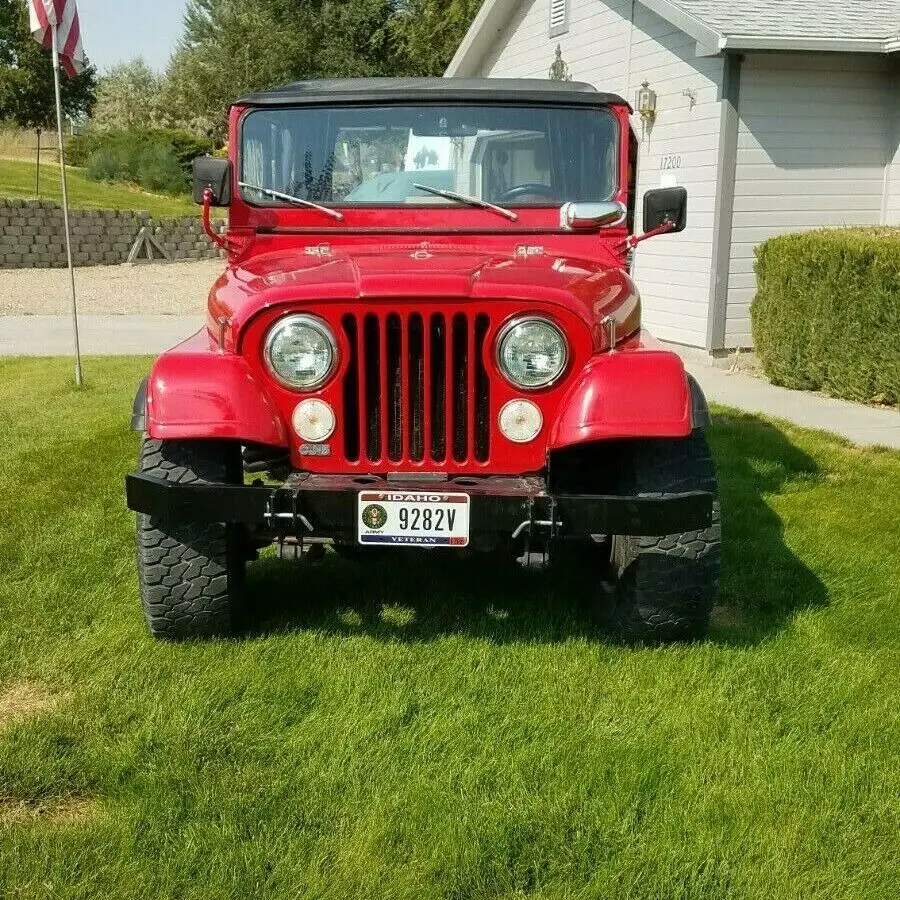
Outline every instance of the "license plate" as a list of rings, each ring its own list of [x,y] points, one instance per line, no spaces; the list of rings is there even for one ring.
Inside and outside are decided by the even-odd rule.
[[[358,538],[360,544],[433,547],[466,547],[469,542],[469,520],[470,498],[468,494],[433,492],[389,492],[361,491],[358,496]]]

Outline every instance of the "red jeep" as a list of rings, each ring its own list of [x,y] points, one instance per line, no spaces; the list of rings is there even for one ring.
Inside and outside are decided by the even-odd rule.
[[[297,83],[241,99],[231,110],[228,160],[205,158],[195,164],[195,192],[211,237],[227,249],[228,265],[209,295],[206,328],[157,359],[136,397],[133,426],[143,432],[139,472],[127,478],[128,505],[137,512],[138,564],[143,608],[154,636],[177,639],[228,632],[237,619],[247,563],[266,545],[331,541],[335,551],[361,560],[377,552],[505,550],[527,564],[551,559],[581,565],[621,636],[635,641],[689,638],[704,633],[716,595],[721,560],[716,475],[703,432],[709,421],[706,400],[677,357],[641,329],[640,295],[628,273],[630,251],[642,238],[685,228],[687,192],[677,187],[645,193],[642,236],[633,236],[636,145],[626,101],[583,84],[517,80],[372,79]],[[221,237],[208,227],[211,206],[229,207],[228,231]]]

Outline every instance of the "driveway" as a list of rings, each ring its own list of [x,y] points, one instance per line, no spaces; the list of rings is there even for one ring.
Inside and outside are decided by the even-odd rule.
[[[223,270],[222,261],[205,261],[87,267],[77,268],[75,272],[82,354],[86,355],[157,354],[179,342],[199,328],[204,320],[207,296],[213,282]],[[67,269],[0,269],[0,355],[70,355],[73,349],[68,273]]]
[[[115,355],[158,354],[180,342],[203,325],[204,315],[183,316],[123,315],[79,315],[80,346],[83,355]],[[73,330],[70,316],[0,316],[0,356],[65,356],[73,354]]]
[[[106,316],[129,315],[154,316],[203,316],[210,287],[223,269],[223,263],[215,260],[91,267],[77,268],[75,274],[79,311],[82,316]],[[64,269],[0,269],[0,316],[68,316],[70,311],[68,270]]]

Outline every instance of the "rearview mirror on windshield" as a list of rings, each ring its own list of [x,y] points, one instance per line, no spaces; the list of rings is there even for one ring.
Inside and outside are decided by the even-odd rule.
[[[204,196],[207,189],[212,190],[212,205],[218,207],[225,207],[231,203],[232,193],[232,166],[229,160],[203,156],[195,159],[193,166],[193,201],[201,206],[204,202]]]
[[[412,135],[423,137],[446,137],[450,138],[471,137],[477,136],[479,132],[478,126],[467,120],[457,112],[452,110],[441,111],[423,110],[416,117],[412,127]]]

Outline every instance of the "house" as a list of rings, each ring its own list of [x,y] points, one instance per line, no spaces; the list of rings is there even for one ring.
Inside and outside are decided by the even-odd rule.
[[[636,250],[634,274],[643,294],[647,326],[663,340],[704,349],[714,355],[752,345],[748,307],[755,291],[753,247],[773,235],[821,226],[900,224],[900,0],[486,0],[448,69],[447,76],[559,77],[585,81],[633,100],[643,84],[656,94],[655,120],[633,116],[639,147],[638,197],[653,186],[681,184],[689,191],[688,229],[682,234],[649,241]]]

